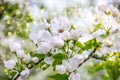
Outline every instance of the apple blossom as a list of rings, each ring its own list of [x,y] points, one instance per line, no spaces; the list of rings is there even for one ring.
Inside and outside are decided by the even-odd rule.
[[[37,37],[38,36],[37,33],[33,32],[29,34],[29,38],[36,44],[38,42]]]
[[[31,61],[31,57],[30,54],[26,54],[23,59],[23,62],[27,64]]]
[[[116,31],[119,27],[119,26],[117,22],[112,15],[104,15],[102,19],[103,21],[102,20],[103,24],[102,28],[106,31],[107,31],[111,30],[112,32]]]
[[[7,61],[2,61],[4,62],[4,66],[8,69],[13,69],[16,65],[16,60],[12,59]]]
[[[29,76],[30,72],[30,70],[26,68],[26,69],[21,72],[20,74],[22,77],[27,78]]]
[[[39,42],[42,41],[48,41],[48,38],[49,40],[52,36],[50,32],[46,30],[41,30],[38,32],[37,39]]]
[[[37,63],[39,61],[38,57],[33,57],[32,60],[32,62]]]
[[[77,73],[72,72],[68,78],[68,80],[81,80],[80,75],[81,74]]]
[[[24,50],[17,50],[16,53],[18,58],[23,58],[25,55]]]
[[[41,21],[40,25],[39,23],[41,29],[47,29],[51,26],[50,25],[45,18],[42,23]]]
[[[75,29],[76,30],[71,30],[70,33],[71,39],[75,40],[79,40],[77,39],[79,38],[81,34],[80,31]]]
[[[80,37],[78,41],[82,43],[83,44],[86,42],[95,38],[93,35],[89,34],[88,35],[81,37]]]
[[[66,71],[71,72],[75,70],[76,68],[77,67],[73,67],[73,65],[68,62],[70,61],[66,60],[63,60],[62,62],[62,66],[63,64],[64,66],[66,70]]]
[[[97,30],[96,32],[92,33],[93,37],[95,37],[95,38],[100,36],[101,35],[105,34],[105,31],[101,29]]]
[[[64,31],[64,32],[60,34],[60,37],[64,40],[69,40],[70,38],[70,32],[66,31]]]
[[[66,71],[66,69],[64,65],[56,65],[56,69],[57,73],[62,74],[64,74]]]
[[[51,47],[49,44],[50,43],[45,42],[41,42],[37,49],[38,54],[46,54],[50,51]]]
[[[52,46],[55,48],[60,48],[64,46],[64,42],[63,39],[59,38],[61,37],[55,36],[50,40],[51,47]]]
[[[69,24],[70,26],[69,21],[66,17],[60,17],[58,18],[53,18],[51,21],[51,28],[50,28],[52,33],[56,35],[60,34],[58,33],[63,33],[64,31],[68,31],[69,29]]]
[[[52,57],[46,57],[45,59],[44,57],[44,62],[48,64],[52,64],[54,60]]]
[[[13,51],[11,52],[16,51],[21,49],[21,44],[20,43],[15,41],[16,42],[11,43],[10,46],[10,50]]]

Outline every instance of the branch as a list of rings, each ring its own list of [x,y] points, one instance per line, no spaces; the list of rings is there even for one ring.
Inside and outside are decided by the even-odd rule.
[[[101,57],[93,55],[92,54],[92,58],[104,61],[107,59],[105,57]]]
[[[40,60],[40,61],[29,67],[28,68],[29,70],[33,68],[35,67],[33,66],[40,64],[38,63],[42,62],[44,58]],[[20,72],[13,78],[13,80],[17,80],[21,75]]]
[[[89,56],[85,59],[84,58],[83,62],[80,63],[78,67],[82,66],[87,60],[89,60],[96,51],[99,46],[97,45],[92,51]]]

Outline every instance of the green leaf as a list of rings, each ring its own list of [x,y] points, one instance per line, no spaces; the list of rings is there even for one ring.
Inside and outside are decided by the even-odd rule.
[[[112,80],[118,80],[118,79],[120,76],[120,69],[119,71],[120,65],[115,61],[108,61],[104,62],[104,68],[111,79]]]
[[[53,56],[54,59],[53,66],[59,65],[57,64],[62,64],[62,60],[65,59],[66,56],[64,55],[66,54],[58,53],[54,55]]]
[[[9,75],[11,79],[17,74],[17,72],[13,70],[11,71],[10,71]]]
[[[54,74],[56,75],[52,75],[48,77],[54,80],[68,80],[68,75],[66,74],[60,75],[62,74]]]
[[[91,39],[93,40],[90,40],[86,42],[84,48],[87,50],[95,47],[99,44],[98,43],[96,39]]]
[[[94,24],[94,28],[93,32],[94,32],[98,30],[103,26],[101,25],[103,24],[99,23],[95,25]]]
[[[77,47],[81,48],[85,47],[84,46],[81,42],[77,41],[76,40],[75,44]]]
[[[81,53],[86,50],[92,49],[99,45],[100,48],[100,43],[95,39],[91,39],[93,40],[90,40],[84,43],[84,45],[80,44],[82,43],[77,42],[77,46],[79,46],[80,47],[80,51],[77,53]]]
[[[37,58],[42,59],[46,56],[44,54],[40,54],[32,52],[30,52],[31,57],[39,57]]]
[[[17,32],[17,35],[20,37],[24,38],[28,38],[28,33],[24,30]]]

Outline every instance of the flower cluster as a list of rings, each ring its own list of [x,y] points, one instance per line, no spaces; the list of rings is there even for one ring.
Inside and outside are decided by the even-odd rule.
[[[90,33],[82,32],[81,33],[81,28],[73,26],[68,18],[63,16],[53,18],[49,23],[48,21],[44,19],[44,21],[40,23],[39,24],[40,28],[36,31],[32,31],[29,35],[30,40],[36,45],[36,50],[29,53],[25,53],[25,51],[22,47],[20,43],[16,41],[10,44],[10,50],[14,53],[16,57],[7,61],[4,61],[4,65],[7,69],[14,70],[16,71],[16,75],[13,76],[13,79],[16,80],[24,80],[28,77],[30,73],[30,69],[39,64],[42,62],[48,66],[48,65],[52,65],[57,73],[61,75],[67,74],[69,76],[68,79],[69,80],[81,80],[80,74],[77,71],[78,68],[91,57],[92,54],[96,52],[98,45],[100,45],[101,39],[102,37],[100,36],[104,36],[109,33],[111,32],[109,31],[113,32],[119,29],[119,25],[116,20],[112,15],[108,14],[103,14],[101,18],[100,19],[99,17],[100,21],[98,20],[97,24],[103,24],[100,26],[98,25],[97,27],[101,27],[96,30],[91,31]],[[86,59],[85,54],[87,54],[88,55]],[[41,56],[45,56],[43,57],[41,59]]]

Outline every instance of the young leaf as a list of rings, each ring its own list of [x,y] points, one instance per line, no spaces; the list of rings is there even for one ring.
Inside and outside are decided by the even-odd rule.
[[[62,74],[54,74],[56,75],[52,75],[48,77],[54,80],[68,80],[68,75],[66,74],[60,75]]]
[[[65,54],[59,53],[55,54],[53,57],[54,59],[53,66],[55,66],[59,64],[62,64],[62,60],[65,59],[66,55],[65,57]]]

